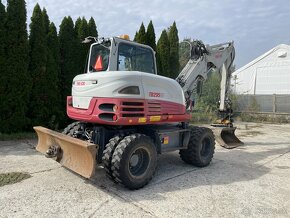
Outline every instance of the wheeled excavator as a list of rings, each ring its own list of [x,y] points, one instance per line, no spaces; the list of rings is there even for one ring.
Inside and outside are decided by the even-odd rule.
[[[166,152],[179,150],[180,157],[184,162],[199,167],[204,167],[210,164],[213,157],[216,139],[224,148],[232,148],[243,144],[234,134],[235,130],[233,126],[231,105],[228,97],[231,69],[234,58],[234,49],[233,42],[211,46],[205,46],[201,43],[194,46],[190,43],[191,50],[190,60],[175,80],[157,74],[155,54],[152,48],[129,40],[128,35],[120,37],[105,38],[87,37],[83,43],[91,43],[85,73],[76,76],[72,83],[72,95],[67,97],[67,116],[76,121],[72,123],[61,133],[42,127],[34,127],[39,139],[36,150],[57,161],[64,166],[86,178],[91,178],[94,174],[97,163],[102,163],[108,177],[130,189],[138,189],[146,185],[152,178],[157,166],[157,155]],[[210,128],[194,126],[190,125],[194,95],[198,82],[206,79],[209,71],[214,68],[221,73],[221,91],[219,109],[220,119]],[[216,138],[211,128],[218,134]]]

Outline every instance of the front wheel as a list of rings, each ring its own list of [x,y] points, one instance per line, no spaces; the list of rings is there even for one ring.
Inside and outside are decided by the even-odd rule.
[[[182,160],[187,163],[198,167],[204,167],[208,165],[209,165],[212,160],[215,148],[215,140],[214,135],[211,129],[202,127],[191,127],[191,137],[187,149],[182,149],[179,153]]]
[[[81,130],[82,128],[81,123],[77,121],[78,122],[74,122],[69,125],[64,129],[62,133],[69,136],[77,138],[77,132]]]
[[[112,159],[112,171],[116,181],[122,183],[126,187],[130,189],[138,189],[144,186],[152,179],[156,169],[157,163],[157,153],[156,148],[150,137],[140,134],[133,134],[126,137],[119,143],[114,152]]]

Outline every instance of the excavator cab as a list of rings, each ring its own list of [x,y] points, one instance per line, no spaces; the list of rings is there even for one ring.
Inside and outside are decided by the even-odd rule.
[[[154,74],[157,72],[156,67],[156,63],[153,49],[151,47],[128,40],[127,35],[119,37],[105,38],[101,38],[97,39],[93,37],[87,37],[83,43],[91,43],[90,49],[86,66],[85,73],[91,73],[105,71],[136,71]]]

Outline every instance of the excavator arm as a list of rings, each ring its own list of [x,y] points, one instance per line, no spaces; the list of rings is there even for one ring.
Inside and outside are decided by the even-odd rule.
[[[229,42],[206,47],[201,41],[195,41],[193,44],[189,42],[190,46],[190,58],[188,62],[176,79],[181,86],[185,95],[187,110],[191,110],[191,106],[198,87],[201,81],[207,80],[208,75],[213,69],[221,74],[220,90],[220,99],[217,111],[218,111],[219,118],[216,122],[212,124],[216,137],[217,142],[222,146],[226,148],[233,148],[243,144],[234,134],[236,128],[233,126],[231,102],[229,97],[231,73],[232,73],[232,67],[235,56],[234,42]]]

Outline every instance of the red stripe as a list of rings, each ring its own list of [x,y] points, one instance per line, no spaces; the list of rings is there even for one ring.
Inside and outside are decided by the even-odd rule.
[[[190,113],[187,113],[184,105],[166,101],[154,100],[131,99],[109,98],[93,98],[91,101],[88,109],[80,109],[72,107],[71,103],[72,101],[72,97],[68,95],[67,100],[67,114],[71,119],[95,123],[113,125],[132,125],[155,124],[175,122],[184,122],[189,121],[191,117]],[[117,112],[102,110],[98,107],[102,104],[113,104],[118,106]],[[118,117],[117,121],[107,120],[101,117],[102,114],[106,114],[109,118],[114,115]]]

